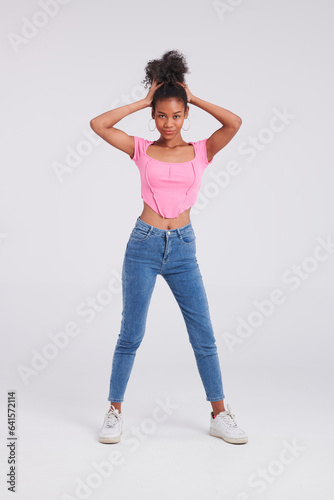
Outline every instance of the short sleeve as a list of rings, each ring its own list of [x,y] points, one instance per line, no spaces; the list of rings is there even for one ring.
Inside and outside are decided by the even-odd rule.
[[[138,162],[142,154],[145,152],[146,146],[147,141],[144,139],[137,136],[134,136],[134,155],[132,158],[130,155],[130,159],[134,161],[136,163]]]
[[[207,138],[202,140],[197,141],[197,153],[199,157],[202,164],[206,167],[213,162],[213,157],[208,163],[207,156],[207,149],[206,145],[207,141]]]

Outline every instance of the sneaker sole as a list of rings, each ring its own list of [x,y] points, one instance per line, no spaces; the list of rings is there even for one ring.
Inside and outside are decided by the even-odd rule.
[[[248,442],[248,438],[247,437],[243,438],[226,438],[222,436],[217,434],[211,429],[209,430],[209,434],[215,437],[221,438],[222,439],[226,442],[233,444],[244,444]]]
[[[111,444],[120,442],[121,437],[122,433],[122,431],[120,436],[110,437],[99,437],[99,442],[103,443],[104,444]]]

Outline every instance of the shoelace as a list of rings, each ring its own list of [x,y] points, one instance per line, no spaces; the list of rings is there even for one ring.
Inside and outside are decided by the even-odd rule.
[[[236,428],[239,426],[238,425],[235,419],[235,415],[233,414],[232,413],[229,405],[227,403],[227,409],[225,412],[225,414],[219,413],[216,418],[219,418],[224,421],[224,423],[230,427],[231,428]]]
[[[109,427],[113,427],[117,425],[119,416],[118,415],[115,411],[116,410],[110,409],[106,415],[106,426]]]

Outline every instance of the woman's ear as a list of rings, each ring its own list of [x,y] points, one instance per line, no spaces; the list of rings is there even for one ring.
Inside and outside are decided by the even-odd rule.
[[[184,117],[186,120],[188,118],[189,108],[188,104],[187,106]]]

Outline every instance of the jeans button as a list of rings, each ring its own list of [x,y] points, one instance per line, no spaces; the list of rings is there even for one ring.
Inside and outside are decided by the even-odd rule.
[[[167,231],[168,236],[170,233],[170,231]]]

